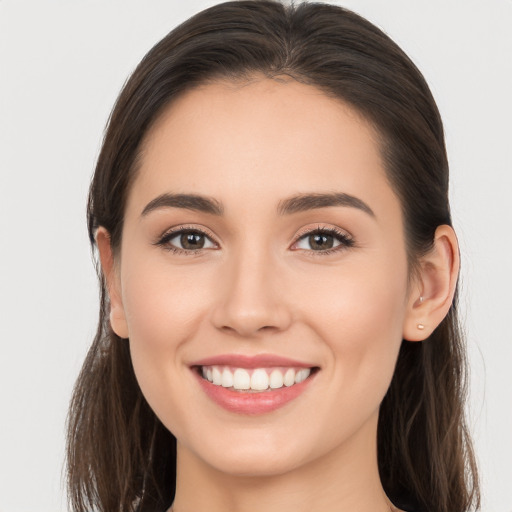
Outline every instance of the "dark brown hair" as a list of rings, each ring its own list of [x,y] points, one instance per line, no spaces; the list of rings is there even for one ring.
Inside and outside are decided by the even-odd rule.
[[[276,1],[254,1],[227,2],[203,11],[173,30],[146,55],[122,90],[110,118],[90,190],[88,209],[89,236],[93,247],[96,228],[101,225],[109,231],[114,251],[120,246],[126,197],[135,175],[142,139],[166,106],[182,92],[215,79],[244,80],[259,75],[274,78],[286,76],[321,89],[326,94],[348,103],[373,124],[379,134],[388,178],[402,204],[410,266],[431,247],[437,226],[451,223],[448,196],[448,169],[442,122],[430,90],[418,69],[391,39],[362,17],[337,6],[313,3],[286,6]],[[67,455],[69,496],[73,511],[97,510],[106,512],[163,510],[171,504],[175,486],[176,440],[149,408],[135,379],[127,343],[116,336],[109,324],[109,302],[100,268],[101,302],[98,330],[75,387],[69,415]],[[424,343],[403,342],[390,388],[381,405],[378,429],[378,460],[382,483],[389,497],[405,508],[404,496],[420,510],[432,512],[462,512],[479,505],[478,479],[473,452],[464,420],[465,376],[465,354],[454,302],[446,318]]]

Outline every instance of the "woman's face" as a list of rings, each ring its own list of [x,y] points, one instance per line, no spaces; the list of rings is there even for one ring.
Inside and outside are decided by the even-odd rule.
[[[117,256],[115,280],[111,287],[114,329],[129,341],[136,376],[149,405],[177,438],[180,452],[225,473],[250,475],[278,474],[338,454],[360,454],[363,446],[374,450],[378,409],[391,380],[409,307],[408,268],[400,204],[387,180],[374,131],[353,109],[308,85],[262,79],[243,84],[215,83],[187,92],[167,109],[145,139],[140,170],[128,197],[120,252]]]

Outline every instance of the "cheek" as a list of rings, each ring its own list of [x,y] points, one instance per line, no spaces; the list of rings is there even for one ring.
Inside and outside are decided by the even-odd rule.
[[[139,261],[132,257],[124,261],[123,276],[123,301],[128,327],[131,357],[137,379],[146,398],[156,412],[162,407],[158,403],[163,397],[171,403],[175,394],[173,390],[179,389],[183,378],[183,372],[188,371],[181,362],[182,348],[187,346],[187,342],[195,337],[208,307],[209,287],[205,276],[201,272],[193,273],[183,271],[151,259]],[[202,287],[197,285],[202,282]]]
[[[342,395],[351,403],[368,403],[368,407],[377,407],[385,394],[391,380],[402,339],[402,328],[406,310],[407,276],[405,264],[386,265],[382,262],[377,265],[361,266],[334,271],[323,279],[317,279],[315,287],[312,282],[302,309],[304,316],[311,329],[315,330],[328,347],[330,354],[329,359],[333,361],[331,382],[342,390],[348,390]],[[321,287],[317,286],[319,282],[325,283]]]
[[[302,309],[313,313],[311,317],[321,319],[325,326],[326,332],[351,333],[350,338],[343,337],[343,341],[354,348],[358,345],[354,340],[360,338],[357,333],[376,331],[381,333],[383,337],[394,334],[401,337],[402,324],[406,306],[407,282],[407,267],[405,261],[388,261],[381,258],[355,260],[337,268],[327,268],[309,274],[310,278],[301,294],[297,289],[297,295],[305,298]],[[372,339],[366,339],[367,343],[371,343]]]
[[[140,343],[171,348],[175,345],[175,340],[181,340],[192,334],[198,317],[206,306],[209,297],[208,270],[198,266],[193,270],[170,265],[166,260],[166,255],[142,258],[132,257],[127,260],[122,270],[123,294],[123,301],[130,337]]]

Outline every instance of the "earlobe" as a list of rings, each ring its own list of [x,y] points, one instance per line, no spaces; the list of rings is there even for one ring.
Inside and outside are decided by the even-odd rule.
[[[403,338],[409,341],[422,341],[429,337],[430,335],[446,316],[451,306],[455,292],[459,270],[459,252],[457,239],[453,228],[447,225],[441,225],[436,230],[432,249],[420,259],[418,276],[415,284],[412,288],[403,329]]]
[[[110,322],[113,330],[120,338],[128,338],[128,331],[125,313],[122,298],[119,274],[115,264],[114,257],[110,241],[110,235],[104,227],[99,227],[95,237],[99,253],[100,261],[108,292],[110,304]]]

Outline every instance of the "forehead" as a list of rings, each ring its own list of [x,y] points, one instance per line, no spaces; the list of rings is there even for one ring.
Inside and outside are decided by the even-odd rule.
[[[341,101],[328,96],[315,87],[288,80],[256,79],[245,83],[219,82],[207,84],[186,92],[172,103],[159,117],[145,138],[142,148],[140,168],[128,202],[142,204],[165,192],[205,194],[233,204],[246,204],[256,197],[259,205],[277,201],[282,197],[305,192],[342,192],[362,196],[368,201],[384,197],[397,201],[386,179],[376,131],[358,112]]]

